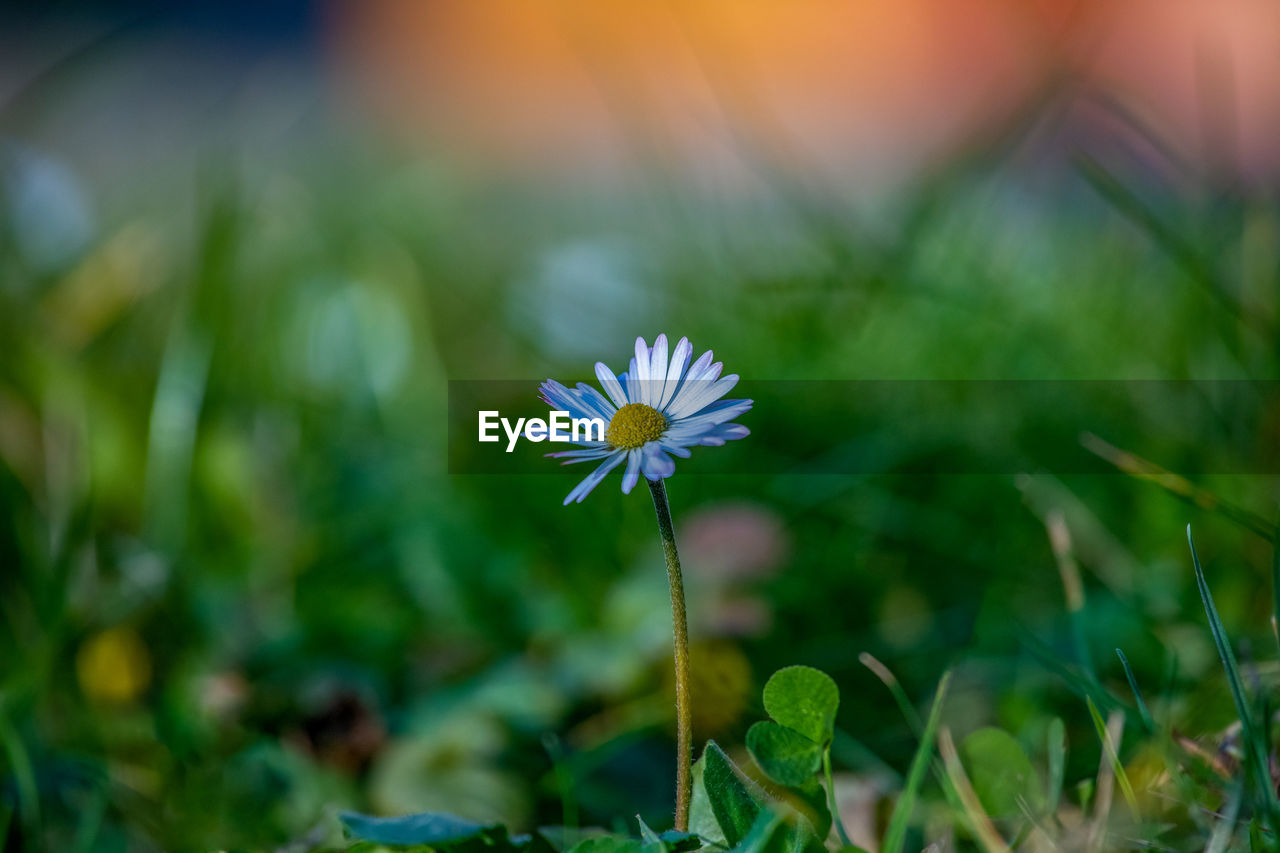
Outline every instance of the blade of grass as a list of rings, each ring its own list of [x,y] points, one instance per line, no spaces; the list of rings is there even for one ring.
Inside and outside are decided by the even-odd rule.
[[[941,711],[951,676],[949,670],[942,675],[937,688],[932,706],[922,732],[919,745],[913,759],[903,791],[894,807],[881,849],[883,853],[901,853],[905,843],[907,830],[924,776],[930,766],[935,737],[939,724]]]
[[[1142,722],[1148,733],[1155,733],[1156,729],[1153,719],[1137,684],[1136,679],[1127,658],[1121,649],[1117,647],[1116,651],[1137,704],[1137,708]]]
[[[1244,788],[1242,782],[1238,782],[1232,789],[1221,818],[1215,825],[1204,853],[1224,853],[1229,846],[1235,827],[1243,798]]]
[[[1141,818],[1134,790],[1119,757],[1117,746],[1113,738],[1107,722],[1103,718],[1091,698],[1086,698],[1087,706],[1103,748],[1104,758],[1111,763],[1112,772],[1120,786],[1135,822]],[[1123,715],[1118,716],[1113,712],[1113,719],[1123,720]]]
[[[938,733],[938,748],[948,775],[957,793],[963,809],[970,822],[975,834],[982,845],[990,853],[1008,853],[1010,847],[999,834],[976,794],[961,762],[948,727],[942,726]]]
[[[8,758],[9,763],[17,794],[18,806],[17,812],[22,826],[25,830],[34,830],[40,818],[39,797],[36,779],[30,756],[19,734],[10,722],[7,716],[0,714],[0,744]]]
[[[82,810],[71,850],[77,853],[88,853],[94,849],[94,845],[98,838],[109,803],[109,798],[106,789],[98,788],[93,794],[86,808]]]
[[[1273,612],[1271,620],[1273,636],[1276,640],[1278,650],[1280,650],[1280,520],[1278,520],[1273,537],[1274,546],[1273,551],[1272,577],[1273,591]]]
[[[859,653],[858,660],[867,668],[885,685],[898,705],[901,712],[916,736],[920,737],[923,730],[923,722],[896,677],[888,667],[868,652]]]
[[[859,655],[860,662],[874,673],[890,691],[913,734],[918,738],[922,736],[923,723],[900,683],[889,667],[869,653],[864,652]],[[962,810],[960,799],[943,764],[939,759],[929,762],[933,773],[942,788],[949,805],[958,810]]]
[[[1099,853],[1102,849],[1113,801],[1115,777],[1115,763],[1111,759],[1105,747],[1106,737],[1102,738],[1104,746],[1099,759],[1099,767],[1095,785],[1096,795],[1093,800],[1093,812],[1086,843],[1086,849],[1091,853]],[[1109,720],[1120,726],[1123,724],[1123,714],[1113,712]],[[1099,718],[1096,714],[1096,707],[1090,703],[1090,709],[1094,716],[1095,725]],[[1082,799],[1081,808],[1086,807]]]
[[[1078,664],[1091,679],[1097,679],[1086,640],[1086,631],[1083,619],[1085,603],[1084,589],[1079,568],[1074,555],[1070,533],[1061,510],[1056,508],[1047,513],[1045,523],[1063,587],[1065,604],[1070,622],[1073,643]]]
[[[1099,707],[1108,711],[1119,706],[1117,700],[1112,696],[1094,679],[1089,677],[1087,673],[1079,673],[1079,668],[1061,660],[1054,649],[1037,637],[1026,626],[1019,626],[1022,643],[1037,661],[1048,670],[1062,678],[1068,688],[1082,698],[1091,697]]]
[[[839,811],[831,765],[830,749],[823,750],[822,761],[822,768],[825,779],[829,801],[828,806],[839,838],[843,846],[848,847],[853,846],[842,820]]]
[[[1241,722],[1244,739],[1249,745],[1248,761],[1255,775],[1255,781],[1264,805],[1264,818],[1274,832],[1275,826],[1276,796],[1270,777],[1268,751],[1259,739],[1259,732],[1252,718],[1238,665],[1224,626],[1216,608],[1195,548],[1190,525],[1187,525],[1187,534],[1197,584],[1213,638],[1225,672],[1234,704]]]
[[[1075,164],[1086,182],[1119,212],[1148,234],[1151,239],[1190,280],[1200,287],[1226,311],[1228,315],[1254,334],[1268,341],[1273,333],[1268,324],[1257,312],[1246,311],[1235,294],[1225,286],[1222,275],[1216,270],[1203,249],[1197,246],[1159,215],[1153,207],[1142,199],[1096,159],[1081,155]]]
[[[1235,314],[1239,313],[1239,305],[1222,291],[1210,266],[1197,248],[1189,243],[1171,226],[1164,222],[1151,206],[1147,204],[1096,159],[1082,155],[1076,162],[1078,170],[1099,195],[1148,234],[1190,278],[1205,288],[1229,310]]]
[[[1185,478],[1139,456],[1114,446],[1096,435],[1086,432],[1081,435],[1079,440],[1082,447],[1134,478],[1152,482],[1179,498],[1204,510],[1222,515],[1269,542],[1275,542],[1275,532],[1269,522],[1257,514],[1223,500],[1207,490],[1197,487]]]
[[[552,763],[552,776],[561,798],[563,825],[570,828],[578,828],[579,824],[577,800],[574,794],[573,773],[566,763],[564,746],[559,737],[553,733],[545,733],[542,740],[544,748]]]

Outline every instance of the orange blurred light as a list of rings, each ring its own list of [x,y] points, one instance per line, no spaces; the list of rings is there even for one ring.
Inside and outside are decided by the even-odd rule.
[[[872,180],[882,171],[901,172],[962,143],[1030,95],[1041,80],[1048,57],[1046,41],[1061,25],[1063,3],[1032,5],[1006,0],[799,0],[783,4],[742,0],[690,0],[684,3],[496,0],[372,0],[337,6],[332,27],[346,80],[371,113],[397,130],[494,162],[571,169],[674,165],[697,172],[742,174],[763,167],[847,172]]]
[[[1004,120],[1061,81],[1117,105],[1155,130],[1163,144],[1192,161],[1253,174],[1275,169],[1280,113],[1280,6],[1267,0],[945,0],[687,0],[681,3],[584,0],[367,0],[335,4],[331,30],[343,81],[368,115],[414,142],[466,155],[486,169],[504,166],[579,177],[658,167],[700,180],[741,179],[768,169],[889,185],[968,145],[980,145]],[[1097,123],[1072,113],[1090,135],[1116,133],[1116,122]]]

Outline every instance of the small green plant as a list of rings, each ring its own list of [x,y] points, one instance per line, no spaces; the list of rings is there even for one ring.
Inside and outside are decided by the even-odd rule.
[[[849,846],[848,835],[839,820],[834,797],[830,751],[835,731],[835,720],[839,702],[839,690],[834,680],[819,670],[804,666],[792,666],[778,671],[768,681],[763,692],[764,709],[772,719],[755,723],[747,733],[746,742],[753,759],[766,775],[812,809],[811,818],[816,835],[825,838],[834,817],[842,842]],[[820,770],[825,777],[827,801],[823,799],[821,786],[815,778]]]
[[[773,720],[755,724],[748,735],[748,747],[756,764],[780,788],[771,794],[753,780],[715,741],[708,741],[699,760],[691,766],[689,831],[656,832],[638,818],[636,837],[565,829],[513,835],[501,824],[479,824],[450,815],[429,813],[385,819],[347,812],[340,816],[353,851],[422,850],[504,853],[686,853],[693,850],[731,850],[737,853],[821,853],[833,822],[823,787],[814,774],[824,768],[830,790],[830,749],[839,694],[833,679],[814,668],[795,666],[778,671],[764,688],[764,703]]]

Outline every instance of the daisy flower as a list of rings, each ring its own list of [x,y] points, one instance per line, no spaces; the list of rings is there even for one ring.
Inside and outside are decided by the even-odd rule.
[[[614,469],[625,464],[622,493],[630,493],[642,475],[651,482],[659,482],[674,473],[674,457],[688,458],[691,446],[717,446],[750,434],[747,428],[731,421],[751,408],[751,399],[721,399],[738,383],[738,375],[721,376],[723,366],[709,350],[690,364],[693,349],[684,337],[669,352],[667,336],[660,334],[650,348],[643,337],[637,339],[628,371],[617,375],[599,361],[594,368],[605,394],[583,382],[572,388],[550,379],[540,386],[540,398],[555,410],[568,411],[573,418],[600,418],[608,424],[603,441],[577,440],[578,449],[547,454],[568,464],[598,460],[601,464],[570,492],[563,503],[580,502]]]

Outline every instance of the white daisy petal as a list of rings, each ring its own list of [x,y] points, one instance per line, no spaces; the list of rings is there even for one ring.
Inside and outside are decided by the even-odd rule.
[[[687,338],[681,338],[672,349],[665,334],[659,334],[651,348],[639,337],[627,372],[616,374],[602,362],[596,362],[595,372],[604,393],[583,382],[571,389],[552,379],[539,385],[540,398],[555,410],[568,411],[574,418],[600,418],[612,424],[622,407],[635,403],[650,407],[666,417],[666,425],[651,422],[645,428],[659,435],[636,449],[615,446],[606,441],[577,440],[575,449],[545,454],[566,464],[599,460],[600,464],[569,493],[564,503],[580,502],[614,469],[626,462],[622,480],[622,492],[629,494],[642,476],[653,481],[673,476],[676,458],[689,458],[693,446],[717,446],[749,434],[748,428],[730,421],[752,408],[752,400],[722,399],[738,383],[738,375],[721,376],[724,364],[717,362],[709,349],[690,365],[693,350]]]
[[[608,421],[616,414],[617,408],[596,389],[585,383],[578,383],[575,389],[579,392],[581,400],[591,411]]]
[[[626,378],[625,386],[627,390],[628,398],[630,402],[645,403],[644,395],[645,391],[643,386],[648,384],[640,381],[637,377],[638,367],[636,359],[632,358],[630,362],[629,369]]]
[[[710,367],[714,360],[714,356],[712,351],[708,350],[699,357],[690,368],[686,376],[686,381],[695,381],[701,378],[702,374]]]
[[[629,402],[623,390],[622,386],[609,368],[601,362],[597,362],[595,366],[596,375],[605,391],[616,406],[620,408]]]
[[[622,490],[623,494],[629,494],[637,483],[639,478],[642,458],[642,453],[638,450],[630,450],[627,455],[627,466],[623,477]]]
[[[598,467],[574,488],[565,498],[563,505],[567,505],[571,502],[581,502],[603,479],[611,470],[619,465],[627,455],[623,452],[619,451],[610,456]]]
[[[682,336],[672,353],[667,372],[663,395],[657,407],[661,412],[673,400],[684,377],[685,370],[691,356],[692,348],[687,338]]]
[[[730,421],[749,410],[752,405],[752,400],[728,400],[704,409],[696,415],[689,416],[673,423],[669,429],[667,434],[676,435],[685,435],[691,432],[700,432]]]
[[[661,408],[661,402],[664,392],[668,362],[668,342],[665,334],[659,334],[655,341],[651,351],[649,374],[649,405],[655,408]]]
[[[671,417],[677,419],[697,413],[721,398],[735,387],[740,377],[732,374],[715,381],[700,381],[677,401],[668,408],[667,414]]]
[[[540,386],[540,398],[549,406],[555,409],[571,409],[576,403],[576,399],[568,388],[553,380],[549,380]]]
[[[674,461],[666,453],[657,442],[651,442],[642,449],[642,470],[646,478],[652,481],[664,479],[674,473]]]
[[[682,458],[690,458],[691,452],[686,446],[669,441],[665,437],[658,442],[664,450],[670,454]]]
[[[727,440],[733,440],[743,438],[750,434],[750,430],[743,425],[730,423],[717,426],[711,435],[721,440],[722,443]]]
[[[643,337],[637,337],[635,344],[635,361],[632,363],[637,366],[632,369],[631,373],[638,381],[645,382],[650,379],[650,366],[651,352]]]
[[[688,371],[679,392],[669,405],[667,410],[678,409],[687,411],[692,410],[687,401],[687,395],[698,393],[708,385],[717,380],[724,365],[718,362],[711,363],[711,353],[708,352]]]
[[[562,458],[567,460],[560,464],[565,465],[602,458],[614,452],[614,448],[602,442],[594,442],[589,444],[584,444],[578,449],[567,451],[560,451],[544,454],[549,458]]]

